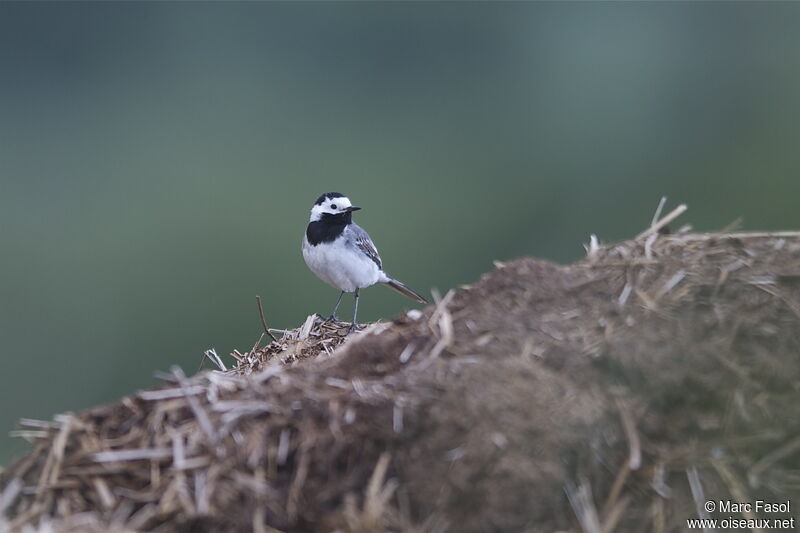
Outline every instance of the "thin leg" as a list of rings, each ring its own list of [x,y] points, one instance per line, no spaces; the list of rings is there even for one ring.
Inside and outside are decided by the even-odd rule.
[[[328,318],[324,320],[324,322],[337,321],[338,321],[338,318],[336,317],[336,313],[341,302],[342,298],[344,294],[344,291],[341,291],[334,308],[332,313],[331,314]]]
[[[350,331],[352,331],[356,329],[357,322],[356,324],[358,305],[360,289],[356,287],[355,294],[355,299],[354,310],[353,321],[350,327]]]

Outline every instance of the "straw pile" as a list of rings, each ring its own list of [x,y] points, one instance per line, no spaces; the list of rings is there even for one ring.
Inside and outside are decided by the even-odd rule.
[[[413,312],[345,338],[342,324],[324,325],[314,318],[265,347],[234,354],[236,367],[187,377],[175,367],[162,388],[140,392],[114,404],[44,422],[22,421],[22,434],[33,441],[33,451],[0,474],[0,511],[11,530],[98,531],[413,531],[417,532],[554,531],[685,531],[687,519],[705,516],[705,500],[786,501],[800,491],[800,234],[660,234],[656,225],[634,240],[602,248],[593,241],[586,259],[568,267],[528,258],[501,264],[470,287],[451,292],[422,312]],[[757,517],[755,511],[710,516]]]

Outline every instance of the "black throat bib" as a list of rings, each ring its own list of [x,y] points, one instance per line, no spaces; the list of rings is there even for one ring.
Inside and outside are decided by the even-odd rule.
[[[309,243],[313,246],[321,243],[332,242],[341,235],[347,225],[351,223],[352,219],[352,212],[346,212],[339,214],[323,214],[319,221],[309,222],[306,232],[306,236]]]

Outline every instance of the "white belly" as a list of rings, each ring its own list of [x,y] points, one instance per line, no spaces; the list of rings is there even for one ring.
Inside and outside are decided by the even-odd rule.
[[[308,267],[322,280],[335,288],[348,292],[352,292],[359,288],[367,287],[377,283],[381,276],[381,271],[375,263],[365,255],[353,249],[338,246],[336,240],[332,243],[321,243],[312,247],[304,236],[303,247],[303,256]]]

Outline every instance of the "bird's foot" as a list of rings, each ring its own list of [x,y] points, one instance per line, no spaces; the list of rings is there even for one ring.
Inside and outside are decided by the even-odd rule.
[[[353,332],[357,330],[359,326],[359,325],[353,322],[348,328],[348,334]]]
[[[334,315],[333,314],[327,317],[321,314],[317,313],[317,317],[318,315],[322,320],[322,324],[333,322],[339,322],[339,318]]]

